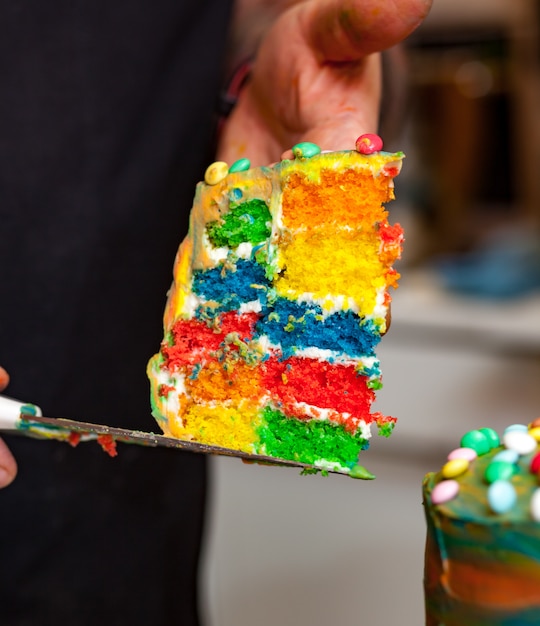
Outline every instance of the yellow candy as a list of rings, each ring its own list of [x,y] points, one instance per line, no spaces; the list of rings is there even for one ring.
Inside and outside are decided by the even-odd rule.
[[[536,426],[536,427],[531,428],[528,432],[529,435],[533,437],[536,441],[540,441],[540,426]]]
[[[446,478],[454,478],[464,473],[468,469],[469,465],[469,460],[462,458],[457,458],[447,462],[442,468],[441,473]]]
[[[205,182],[209,185],[215,185],[222,181],[227,175],[229,171],[229,167],[227,163],[222,161],[218,161],[211,164],[206,170],[204,178]]]

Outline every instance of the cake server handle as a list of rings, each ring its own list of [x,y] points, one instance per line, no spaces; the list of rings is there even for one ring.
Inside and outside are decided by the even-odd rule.
[[[21,415],[38,416],[42,416],[41,408],[34,404],[25,403],[7,396],[0,394],[0,431],[17,431],[21,429]]]

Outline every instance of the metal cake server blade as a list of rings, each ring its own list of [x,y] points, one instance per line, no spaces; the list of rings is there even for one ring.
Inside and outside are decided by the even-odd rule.
[[[376,477],[361,466],[356,466],[353,471],[348,472],[343,470],[327,468],[292,460],[266,456],[227,448],[178,439],[155,433],[114,427],[62,418],[43,417],[40,409],[35,405],[22,403],[16,400],[0,395],[0,431],[18,434],[34,438],[64,441],[76,446],[79,442],[96,441],[112,456],[116,456],[116,442],[153,447],[167,447],[197,453],[240,458],[244,461],[259,464],[300,468],[306,473],[315,473],[320,472],[340,474],[363,479],[372,479]]]

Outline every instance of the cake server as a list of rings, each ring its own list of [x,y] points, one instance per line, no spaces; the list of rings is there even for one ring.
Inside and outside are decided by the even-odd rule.
[[[112,456],[116,456],[116,442],[153,447],[169,447],[191,452],[240,458],[246,462],[301,468],[305,473],[315,473],[321,471],[340,474],[362,479],[372,479],[376,477],[363,467],[358,465],[349,472],[318,467],[314,465],[297,461],[264,456],[231,449],[178,439],[154,433],[114,427],[62,418],[43,417],[41,409],[36,405],[22,402],[0,394],[0,432],[14,433],[33,438],[64,441],[76,446],[79,442],[96,441]]]

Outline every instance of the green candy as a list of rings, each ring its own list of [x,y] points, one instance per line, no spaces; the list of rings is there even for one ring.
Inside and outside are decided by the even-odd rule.
[[[320,147],[313,143],[307,142],[301,142],[292,147],[292,152],[296,158],[310,158],[319,154],[321,151]]]
[[[487,483],[491,484],[498,480],[509,480],[513,475],[515,470],[514,465],[506,461],[493,461],[486,468],[484,476]]]
[[[461,440],[461,447],[473,448],[479,456],[483,455],[490,451],[491,447],[490,441],[486,435],[479,430],[471,430],[465,434]]]
[[[491,449],[498,447],[500,444],[500,440],[499,436],[495,430],[491,428],[485,427],[487,428],[479,428],[479,432],[483,433],[489,441]]]
[[[356,479],[371,480],[375,479],[376,477],[364,467],[358,464],[357,464],[352,467],[350,471],[349,476]]]
[[[230,167],[229,169],[229,173],[239,172],[248,170],[251,166],[251,163],[249,159],[245,158],[241,158],[233,163]]]

